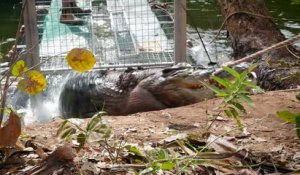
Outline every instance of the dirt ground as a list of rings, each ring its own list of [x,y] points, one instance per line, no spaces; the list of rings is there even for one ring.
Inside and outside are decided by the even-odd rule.
[[[248,113],[241,116],[244,127],[244,131],[238,130],[235,120],[227,117],[218,111],[217,107],[222,102],[218,99],[214,99],[187,106],[157,111],[139,113],[127,116],[104,116],[104,120],[106,120],[113,130],[114,137],[125,136],[127,141],[131,143],[156,143],[172,135],[182,133],[186,133],[201,136],[205,133],[210,133],[218,136],[222,135],[224,138],[240,148],[248,150],[252,155],[258,159],[262,159],[266,157],[275,164],[287,168],[295,170],[300,169],[300,141],[296,135],[295,125],[283,121],[276,116],[276,111],[288,110],[292,112],[300,112],[300,102],[295,98],[296,90],[288,91],[275,91],[251,96],[255,103],[255,108],[245,104]],[[56,118],[53,122],[45,124],[36,124],[25,128],[24,133],[35,138],[35,141],[53,150],[60,142],[55,135],[59,124],[61,120]],[[212,117],[218,116],[217,120],[212,123]],[[209,130],[206,129],[211,125]]]

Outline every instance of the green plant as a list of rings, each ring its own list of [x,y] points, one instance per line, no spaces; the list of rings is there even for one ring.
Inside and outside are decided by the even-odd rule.
[[[68,120],[63,121],[60,126],[57,132],[57,136],[67,141],[76,140],[78,143],[77,152],[79,152],[84,146],[87,142],[98,141],[104,140],[110,137],[111,133],[111,129],[108,125],[103,122],[102,117],[105,113],[103,112],[99,112],[93,116],[87,124],[85,128],[82,128],[76,124],[73,123]]]
[[[217,86],[205,85],[209,88],[213,91],[214,91],[216,96],[221,98],[223,99],[222,103],[220,107],[225,113],[228,117],[232,117],[236,120],[239,127],[242,128],[243,126],[240,117],[240,112],[246,113],[246,109],[245,108],[240,102],[241,99],[247,102],[247,103],[252,106],[256,106],[252,100],[249,96],[249,89],[260,89],[255,83],[249,80],[249,73],[256,67],[255,63],[254,65],[252,65],[247,69],[241,73],[239,73],[233,69],[228,67],[223,67],[224,70],[230,74],[233,78],[234,79],[222,78],[221,78],[217,76],[212,76],[212,79],[218,83],[221,87],[221,88],[215,87]]]
[[[297,124],[296,125],[296,133],[299,140],[300,138],[300,113],[292,113],[289,111],[278,111],[277,114],[278,117],[284,121],[291,123]],[[300,101],[300,94],[299,92],[296,96],[297,100]]]
[[[134,155],[133,158],[135,159],[131,162],[144,165],[141,171],[135,174],[142,174],[153,173],[153,174],[169,171],[175,174],[190,174],[193,167],[202,166],[205,164],[213,164],[218,161],[219,158],[217,158],[215,153],[211,150],[206,147],[209,145],[203,146],[205,145],[197,145],[200,143],[193,143],[188,139],[179,139],[175,141],[171,144],[174,145],[167,148],[158,147],[150,150],[144,151],[138,149],[137,147],[129,145],[125,146],[128,151]]]
[[[137,147],[130,145],[125,146],[126,150],[131,153],[137,157],[134,161],[140,163],[144,163],[146,168],[147,169],[142,170],[143,173],[142,174],[146,172],[150,173],[151,172],[156,173],[160,170],[166,171],[174,169],[178,162],[176,161],[183,159],[183,157],[181,158],[175,158],[171,155],[169,153],[166,149],[159,148],[155,149],[145,152],[140,150]]]
[[[300,4],[300,0],[291,0],[291,4],[294,5],[299,5]]]

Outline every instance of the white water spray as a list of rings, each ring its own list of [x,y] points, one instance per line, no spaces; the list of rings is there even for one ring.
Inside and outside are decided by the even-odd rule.
[[[69,74],[57,75],[49,75],[46,77],[47,81],[47,86],[45,90],[41,93],[31,97],[27,94],[13,87],[12,93],[8,96],[8,106],[17,111],[22,117],[22,123],[25,125],[29,125],[35,122],[40,123],[45,123],[50,121],[59,116],[59,110],[58,106],[59,102],[59,95],[61,91],[62,87],[64,83],[69,77],[73,75],[73,73],[67,73]],[[36,102],[32,106],[31,102]]]

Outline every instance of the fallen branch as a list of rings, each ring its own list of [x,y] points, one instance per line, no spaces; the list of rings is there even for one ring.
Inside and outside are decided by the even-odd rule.
[[[272,50],[278,49],[286,46],[300,39],[300,34],[297,35],[283,41],[273,45],[264,49],[249,55],[238,60],[232,62],[228,62],[223,65],[224,66],[230,67],[234,66],[243,62],[246,62],[251,60],[256,57]],[[223,71],[223,68],[219,68],[212,74],[215,75],[216,75]]]

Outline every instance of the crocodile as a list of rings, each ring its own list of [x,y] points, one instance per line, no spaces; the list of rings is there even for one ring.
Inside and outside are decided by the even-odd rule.
[[[141,70],[129,68],[124,71],[103,70],[93,71],[86,73],[77,73],[67,80],[62,89],[59,100],[59,110],[63,118],[85,118],[89,117],[98,111],[104,111],[109,115],[126,115],[134,113],[147,111],[160,110],[167,108],[177,107],[191,104],[205,100],[214,96],[212,92],[204,86],[202,81],[206,81],[213,71],[212,69],[202,69],[191,67],[175,66],[173,67],[157,69],[147,69]]]
[[[125,115],[140,112],[159,110],[187,105],[215,97],[213,93],[205,84],[211,83],[209,79],[212,74],[218,72],[212,67],[194,67],[187,64],[179,64],[172,67],[151,69],[137,69],[129,68],[125,71],[103,70],[92,71],[87,73],[74,73],[66,82],[63,86],[59,99],[59,108],[62,118],[86,118],[90,117],[95,113],[99,111],[104,111],[109,115]],[[238,72],[242,72],[252,64],[244,62],[232,67]],[[228,73],[221,71],[216,75],[220,77],[229,77]]]

